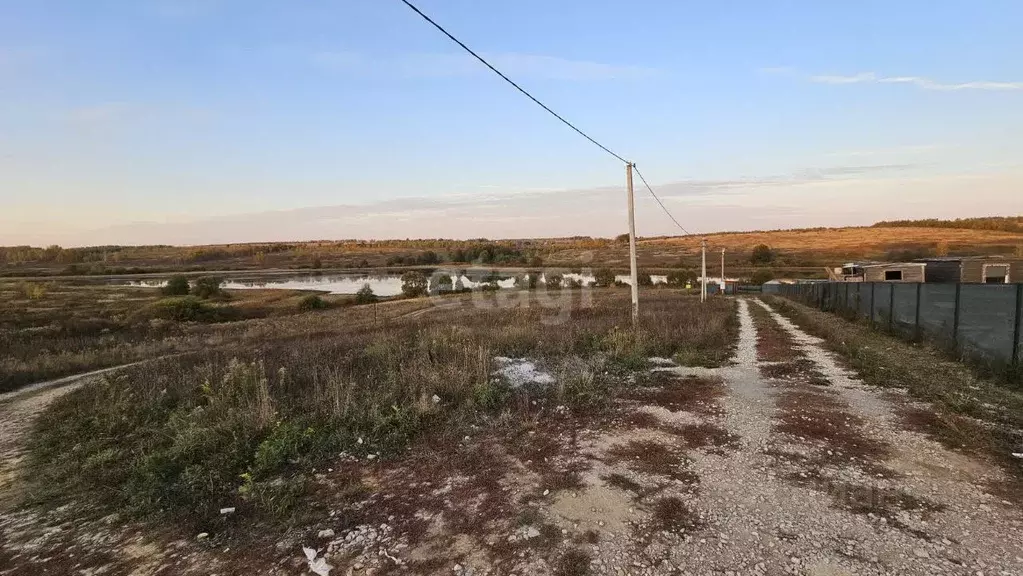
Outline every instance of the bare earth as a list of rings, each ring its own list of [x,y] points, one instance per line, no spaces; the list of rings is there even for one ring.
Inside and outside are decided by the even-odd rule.
[[[51,400],[79,381],[0,399],[0,574],[314,574],[354,575],[383,574],[529,575],[772,574],[842,575],[1023,574],[1023,520],[1020,503],[998,496],[1003,472],[982,459],[952,452],[902,424],[901,414],[916,405],[906,396],[865,386],[816,340],[775,313],[772,318],[793,341],[796,361],[783,365],[758,359],[758,331],[749,309],[766,305],[758,300],[739,300],[740,337],[732,363],[720,369],[686,369],[661,359],[650,359],[655,368],[636,374],[613,420],[577,420],[557,411],[541,418],[515,442],[494,438],[483,430],[455,445],[425,450],[399,462],[353,462],[343,459],[321,475],[315,502],[323,517],[314,525],[277,535],[263,545],[233,551],[229,543],[161,532],[100,515],[73,522],[87,507],[44,512],[12,505],[19,492],[18,458],[31,419]],[[358,474],[373,493],[360,499],[337,493],[344,474]]]

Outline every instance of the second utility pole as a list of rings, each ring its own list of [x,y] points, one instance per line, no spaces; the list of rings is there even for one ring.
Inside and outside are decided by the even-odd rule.
[[[638,295],[638,279],[635,230],[633,177],[632,174],[633,164],[627,161],[626,166],[628,201],[629,233],[630,255],[631,291],[632,309],[632,323],[634,327],[638,327],[639,310]]]
[[[706,254],[706,240],[705,238],[701,240],[702,267],[701,274],[701,302],[706,301],[707,293],[707,277]]]
[[[720,286],[721,290],[721,294],[725,294],[727,286],[725,278],[725,250],[723,247],[721,250],[721,281]]]

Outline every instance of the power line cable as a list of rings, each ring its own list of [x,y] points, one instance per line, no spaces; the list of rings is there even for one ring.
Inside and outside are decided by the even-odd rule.
[[[607,153],[624,163],[629,163],[625,159],[594,139],[547,106],[505,75],[461,41],[407,0],[400,0],[407,6],[432,25],[467,52],[524,95],[567,126]]]
[[[649,192],[668,216],[685,235],[691,235],[677,220],[666,207],[643,176],[637,166],[633,163],[633,168],[638,176]]]
[[[408,0],[400,0],[407,6],[426,21],[433,26],[468,53],[513,87],[568,127],[613,157],[626,164],[631,163],[599,142],[577,127],[539,100],[508,77],[418,8]],[[653,190],[634,163],[633,167],[643,183],[662,209],[682,232],[686,235],[691,235],[678,221],[671,213]]]

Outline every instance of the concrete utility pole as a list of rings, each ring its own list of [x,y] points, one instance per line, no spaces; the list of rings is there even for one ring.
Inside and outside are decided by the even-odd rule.
[[[702,260],[701,283],[701,302],[706,302],[707,290],[706,284],[707,276],[706,253],[706,240],[705,238],[701,240],[702,252]]]
[[[632,308],[632,322],[634,327],[638,326],[639,311],[638,292],[638,279],[635,230],[634,203],[633,176],[633,164],[627,161],[626,168],[628,200],[629,234],[630,256],[631,292]]]
[[[722,294],[724,294],[726,290],[725,269],[725,250],[723,247],[721,250],[721,279],[720,286]]]

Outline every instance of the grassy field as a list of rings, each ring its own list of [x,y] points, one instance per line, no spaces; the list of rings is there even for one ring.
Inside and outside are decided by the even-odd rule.
[[[84,495],[118,509],[141,515],[165,514],[201,524],[214,520],[220,507],[235,506],[242,512],[269,518],[285,518],[301,499],[318,463],[341,452],[357,457],[395,454],[424,434],[456,438],[468,427],[513,425],[523,416],[559,406],[594,417],[631,370],[645,365],[648,356],[672,357],[690,364],[717,366],[729,356],[737,329],[731,300],[718,299],[701,306],[696,298],[668,290],[654,291],[644,301],[641,331],[630,329],[627,291],[598,290],[592,307],[574,307],[566,323],[550,324],[553,311],[539,307],[496,307],[458,296],[424,314],[403,315],[386,324],[367,319],[365,306],[238,323],[257,337],[224,337],[220,346],[203,346],[203,352],[140,365],[58,399],[40,418],[31,444],[32,499],[52,503]],[[527,357],[556,378],[554,385],[517,388],[493,373],[499,366],[496,357]],[[205,332],[196,337],[205,344],[214,336]]]
[[[705,235],[709,247],[708,261],[709,270],[716,273],[719,267],[721,249],[725,249],[726,265],[731,274],[749,273],[752,269],[750,258],[754,247],[761,244],[769,246],[775,252],[775,261],[768,265],[782,275],[797,276],[821,275],[826,267],[834,267],[851,260],[901,260],[937,254],[941,244],[953,255],[1018,255],[1023,248],[1023,234],[999,231],[935,228],[861,227],[753,232],[719,233]],[[638,244],[637,255],[640,266],[649,269],[664,269],[679,266],[695,270],[700,264],[700,237],[643,238]],[[599,250],[587,248],[565,248],[548,253],[544,261],[551,265],[575,266],[581,263],[592,262],[623,268],[628,267],[628,245],[609,245]]]
[[[301,302],[311,293],[297,290],[236,290],[207,301],[163,297],[158,288],[151,288],[68,282],[12,282],[0,282],[0,346],[5,352],[0,359],[0,393],[28,383],[169,354],[201,349],[209,343],[242,337],[253,326],[240,321],[283,317],[301,312]],[[321,296],[327,306],[344,307],[354,303],[351,296]],[[189,314],[200,322],[180,322],[181,314]]]

